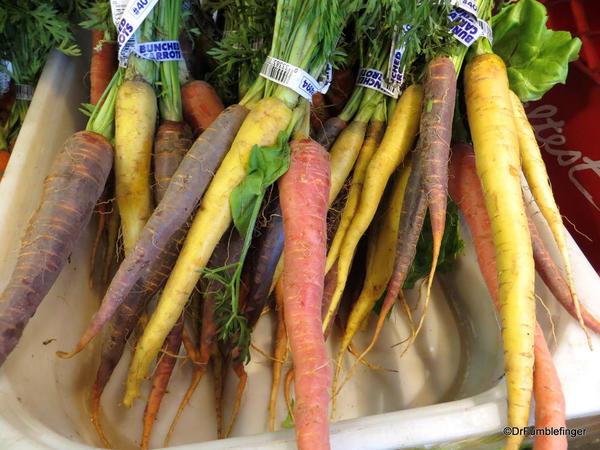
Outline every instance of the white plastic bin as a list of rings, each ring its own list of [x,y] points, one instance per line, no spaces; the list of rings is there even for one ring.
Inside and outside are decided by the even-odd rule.
[[[498,323],[466,233],[467,247],[452,273],[439,276],[423,331],[401,359],[403,345],[391,347],[407,337],[408,325],[402,315],[394,313],[368,360],[399,372],[373,371],[361,365],[339,396],[337,422],[332,425],[332,443],[335,449],[379,449],[432,446],[500,432],[506,421],[505,388],[502,379],[502,354]],[[100,292],[88,288],[89,256],[94,229],[88,227],[59,278],[29,324],[18,346],[0,370],[0,449],[88,449],[100,444],[89,418],[87,402],[97,363],[99,340],[71,361],[57,358],[54,351],[72,348],[99,304]],[[39,202],[43,181],[51,160],[69,134],[83,128],[85,121],[78,109],[79,103],[86,100],[85,60],[54,53],[47,63],[0,188],[0,288],[6,284],[15,262],[20,236]],[[284,449],[295,448],[293,430],[265,433],[271,376],[269,360],[254,351],[248,370],[249,380],[240,414],[231,439],[216,441],[212,379],[206,375],[178,427],[171,444],[187,449],[261,448]],[[597,352],[590,352],[576,322],[563,312],[541,282],[537,291],[552,314],[557,342],[547,333],[565,393],[569,419],[600,414],[600,359]],[[139,399],[130,411],[120,404],[128,361],[121,361],[101,401],[106,434],[117,449],[135,448],[139,441],[144,401]],[[600,279],[571,239],[569,243],[580,301],[600,317]],[[158,448],[191,375],[190,364],[180,363],[176,368],[150,443]],[[257,347],[271,353],[272,317],[262,316],[252,341]],[[550,330],[545,310],[539,309],[539,319],[546,331]],[[363,349],[371,333],[361,333],[355,343]],[[226,397],[231,400],[235,377],[230,373]],[[282,397],[279,402],[279,424],[287,417]],[[548,243],[550,235],[538,214],[541,234]],[[408,295],[412,305],[418,300],[414,292]],[[600,338],[593,336],[594,347],[600,348]],[[349,355],[344,368],[354,361]]]

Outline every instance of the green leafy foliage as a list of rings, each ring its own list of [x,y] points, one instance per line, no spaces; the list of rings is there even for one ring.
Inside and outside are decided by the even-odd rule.
[[[569,32],[563,31],[554,31],[547,28],[547,12],[545,6],[536,0],[522,0],[518,2],[505,5],[499,13],[492,18],[492,24],[494,35],[493,51],[502,57],[506,64],[511,89],[517,94],[522,101],[532,101],[540,99],[544,94],[557,83],[565,83],[568,71],[568,63],[577,59],[582,42],[577,38],[573,38]]]
[[[72,20],[80,8],[80,2],[62,0],[49,0],[44,2],[33,0],[16,1],[12,0],[0,0],[0,60],[11,62],[11,70],[4,64],[0,64],[0,70],[9,74],[16,84],[36,85],[44,65],[51,51],[56,49],[68,55],[80,55],[80,50],[74,41]],[[0,147],[8,147],[13,143],[17,136],[29,106],[29,101],[17,99],[13,105],[7,121],[0,128]]]
[[[89,7],[85,8],[82,12],[84,19],[80,24],[83,28],[90,29],[101,30],[104,34],[103,42],[114,42],[116,39],[116,28],[112,19],[112,13],[110,3],[109,1],[94,1]]]

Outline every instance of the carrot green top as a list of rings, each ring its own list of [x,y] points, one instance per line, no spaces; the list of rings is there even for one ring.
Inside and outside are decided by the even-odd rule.
[[[160,90],[159,103],[162,119],[178,122],[183,121],[182,109],[180,79],[179,78],[179,65],[178,61],[165,61],[159,63]],[[161,0],[156,7],[158,15],[157,22],[157,34],[159,39],[164,40],[178,40],[180,32],[182,7],[182,0]]]

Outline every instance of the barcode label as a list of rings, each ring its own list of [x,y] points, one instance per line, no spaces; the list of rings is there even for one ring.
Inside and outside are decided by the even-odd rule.
[[[359,69],[359,71],[356,83],[357,86],[359,86],[375,90],[396,99],[401,92],[400,85],[395,83],[391,84],[385,80],[383,72],[375,69],[365,68]]]
[[[287,87],[306,99],[312,102],[312,96],[323,91],[329,85],[326,85],[327,76],[326,74],[324,83],[320,83],[309,74],[302,69],[279,59],[268,56],[265,61],[261,69],[260,75],[276,83]]]
[[[299,68],[293,66],[283,61],[271,57],[267,57],[260,72],[261,76],[283,85],[288,85],[291,79],[293,74],[297,72]]]
[[[127,0],[111,0],[110,2],[111,6],[111,10],[113,22],[117,27],[120,20],[127,5]]]
[[[34,88],[30,85],[16,84],[15,87],[15,98],[19,100],[31,101],[33,97],[34,92]]]

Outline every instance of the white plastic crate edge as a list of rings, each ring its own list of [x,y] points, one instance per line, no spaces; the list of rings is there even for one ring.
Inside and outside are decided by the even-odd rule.
[[[488,391],[466,399],[424,407],[340,421],[331,425],[333,448],[382,449],[433,445],[498,432],[505,424],[506,411],[504,385],[501,383]],[[598,373],[600,360],[591,357],[580,329],[572,320],[566,326],[560,338],[560,343],[554,350],[554,357],[567,399],[568,418],[600,414],[600,387],[589,374]],[[0,441],[4,449],[92,449],[90,446],[72,441],[50,429],[29,415],[19,402],[7,379],[0,374]],[[29,115],[23,128],[34,127],[43,114],[53,113],[60,114],[63,104],[54,104],[53,111],[48,110],[48,98],[43,97],[51,90],[54,99],[57,93],[68,97],[71,85],[82,81],[76,77],[76,63],[55,52],[47,64],[32,106],[45,104],[45,108],[35,108],[36,115]],[[14,234],[20,230],[22,226],[6,226],[10,211],[6,205],[10,204],[15,207],[14,197],[24,185],[28,189],[40,189],[42,185],[36,186],[25,183],[33,172],[47,167],[59,145],[48,145],[47,153],[37,166],[30,167],[25,154],[17,151],[11,160],[4,179],[0,186],[0,197],[14,201],[0,203],[0,226]],[[247,448],[288,449],[295,448],[293,430],[178,446],[177,449],[204,449]],[[569,244],[572,257],[577,287],[581,298],[592,311],[600,316],[600,305],[590,304],[600,290],[600,279],[569,235]],[[538,213],[536,220],[541,227],[542,237],[548,242],[550,235]],[[4,244],[20,237],[15,235],[5,235],[0,243],[0,254]],[[50,141],[62,141],[68,136],[54,136]],[[594,335],[593,340],[596,348],[600,348],[600,339]],[[18,141],[18,146],[28,143]],[[54,79],[52,86],[46,86]],[[552,248],[555,257],[556,250]]]

